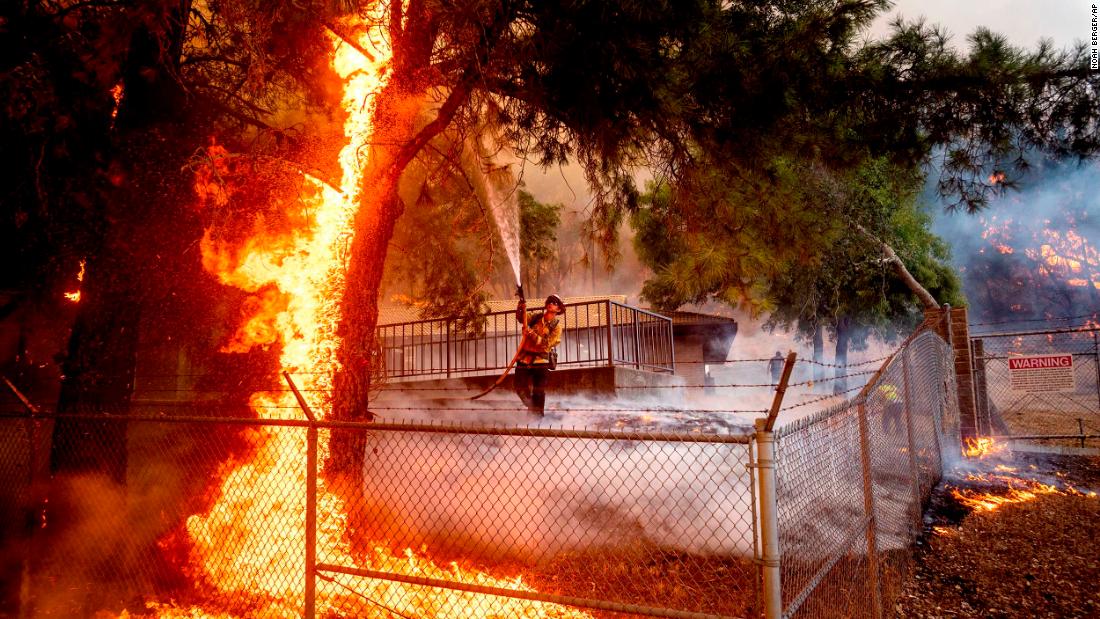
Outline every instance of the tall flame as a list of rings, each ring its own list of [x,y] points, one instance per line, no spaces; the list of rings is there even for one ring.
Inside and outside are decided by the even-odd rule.
[[[371,59],[350,46],[334,40],[333,67],[344,82],[343,105],[348,114],[344,126],[345,144],[338,155],[342,173],[338,189],[305,175],[306,193],[292,209],[309,224],[276,241],[257,236],[236,247],[208,232],[202,242],[204,266],[226,283],[254,294],[252,314],[224,350],[245,350],[254,345],[282,344],[282,369],[297,375],[311,407],[323,418],[329,405],[315,394],[331,393],[333,373],[338,369],[336,327],[344,285],[343,252],[352,239],[352,220],[360,202],[359,190],[371,127],[372,99],[384,85],[389,52],[386,42],[360,28],[359,45],[379,52]],[[249,610],[257,616],[300,616],[302,606],[305,533],[305,455],[301,432],[273,429],[258,431],[252,436],[256,449],[249,462],[235,463],[224,477],[218,501],[206,514],[192,516],[186,524],[200,578],[225,596],[243,594],[265,606]],[[399,612],[431,617],[442,611],[451,616],[585,617],[589,615],[553,605],[459,592],[440,592],[394,582],[362,579],[325,584],[319,584],[318,615],[339,606],[348,588]],[[365,557],[354,557],[346,540],[345,510],[340,498],[318,481],[318,548],[325,562],[365,567],[518,590],[529,590],[521,578],[499,579],[451,565],[442,568],[410,551],[399,557],[379,546]],[[261,418],[303,418],[291,393],[254,393],[249,403]],[[195,616],[208,611],[153,604],[162,616]],[[200,184],[195,191],[216,203],[227,200],[216,183]],[[324,460],[328,445],[319,445],[319,459]]]

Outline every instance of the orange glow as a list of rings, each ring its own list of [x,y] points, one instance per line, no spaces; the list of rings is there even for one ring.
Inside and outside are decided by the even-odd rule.
[[[304,174],[304,191],[289,218],[304,222],[290,233],[268,234],[258,222],[251,238],[235,242],[207,229],[201,244],[204,267],[220,279],[253,295],[243,309],[245,321],[222,350],[247,351],[253,346],[281,345],[281,367],[293,375],[312,409],[323,419],[331,409],[324,395],[332,392],[332,376],[339,368],[336,356],[339,306],[344,288],[344,254],[353,234],[353,218],[360,205],[360,185],[369,150],[374,95],[385,85],[389,55],[388,42],[355,26],[361,45],[376,52],[372,59],[334,38],[333,67],[344,82],[345,142],[338,155],[342,173],[338,189]],[[255,449],[247,461],[231,463],[224,473],[218,501],[208,513],[189,517],[186,527],[193,547],[191,559],[201,579],[225,594],[244,593],[269,605],[251,612],[252,617],[299,616],[304,602],[305,528],[305,444],[300,429],[257,429],[251,436]],[[501,579],[454,565],[442,566],[409,550],[398,557],[378,544],[371,552],[353,554],[347,539],[346,511],[340,496],[326,489],[324,479],[318,479],[317,561],[518,590],[531,590],[520,577]],[[585,613],[549,604],[462,592],[436,590],[388,581],[340,576],[342,582],[364,596],[411,617],[590,617]],[[207,170],[196,173],[196,195],[209,206],[226,206],[231,198],[217,177],[230,156],[222,147],[210,146]],[[304,419],[291,392],[253,394],[249,402],[260,418]],[[318,579],[317,616],[343,616],[339,608],[355,597],[334,584]],[[206,610],[153,604],[160,617],[214,616]],[[325,461],[328,449],[323,433],[317,460]]]
[[[982,217],[981,222],[984,227],[980,234],[982,239],[988,241],[989,245],[1002,255],[1022,254],[1036,263],[1033,268],[1037,276],[1053,279],[1072,287],[1092,287],[1100,289],[1100,252],[1073,228],[1061,231],[1046,228],[1034,233],[1029,232],[1031,247],[1023,246],[1014,236],[1021,231],[1011,218],[1001,221],[994,215],[988,221]],[[1076,224],[1071,217],[1067,222],[1070,227]],[[984,247],[978,249],[978,253],[987,254]],[[1048,219],[1044,224],[1051,225]]]
[[[996,171],[988,177],[988,182],[993,185],[1001,184],[1005,181],[1006,175],[1000,171]]]
[[[120,82],[110,89],[114,104],[111,114],[112,123],[117,117],[121,103],[123,94],[123,84]]]
[[[951,489],[952,495],[962,503],[977,511],[992,511],[1004,505],[1025,502],[1047,494],[1059,494],[1097,498],[1097,494],[1093,492],[1083,493],[1069,484],[1062,488],[1034,480],[993,473],[984,474],[966,474],[966,481],[987,484],[996,484],[1005,486],[1004,491],[982,492],[976,490],[956,488]],[[999,472],[1015,472],[1015,468],[998,466],[995,470]]]
[[[998,443],[994,439],[986,437],[976,438],[967,438],[965,442],[964,454],[968,457],[972,458],[976,457],[980,459],[1000,454],[1007,450],[1007,445],[1003,443]]]
[[[81,291],[78,286],[78,289],[74,291],[64,293],[64,297],[68,300],[74,303],[79,303],[81,299]],[[79,270],[77,276],[77,281],[82,283],[85,275],[86,261],[82,259],[79,264]]]
[[[975,510],[984,511],[992,511],[1003,505],[1028,501],[1033,499],[1042,494],[1060,493],[1056,487],[1034,482],[1022,482],[1023,487],[1010,487],[1004,494],[984,493],[954,488],[951,492],[960,502]]]

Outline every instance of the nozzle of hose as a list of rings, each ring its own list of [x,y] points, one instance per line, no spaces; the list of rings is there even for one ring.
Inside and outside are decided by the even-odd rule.
[[[518,285],[517,286],[516,294],[521,301],[525,301],[525,297],[523,289],[522,284]]]

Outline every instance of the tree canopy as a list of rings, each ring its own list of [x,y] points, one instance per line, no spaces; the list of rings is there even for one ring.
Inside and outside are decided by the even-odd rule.
[[[209,161],[212,137],[261,176],[303,172],[330,184],[339,165],[324,148],[343,120],[327,55],[332,37],[361,48],[355,28],[367,28],[391,54],[384,88],[368,97],[374,127],[352,244],[348,249],[340,351],[334,403],[338,417],[366,417],[370,378],[357,370],[371,354],[386,261],[398,220],[429,221],[442,187],[471,172],[469,152],[483,165],[506,166],[509,158],[470,146],[488,135],[517,158],[548,166],[574,160],[583,165],[595,197],[589,216],[592,235],[610,245],[627,216],[641,223],[651,262],[681,280],[660,274],[646,289],[661,303],[706,298],[778,308],[777,282],[806,265],[819,264],[857,225],[893,243],[909,268],[933,288],[936,271],[919,257],[936,255],[923,240],[907,249],[904,217],[825,205],[820,188],[839,181],[858,205],[859,173],[882,163],[905,174],[938,173],[940,193],[967,209],[981,208],[989,195],[1007,189],[1037,151],[1059,158],[1091,157],[1099,149],[1097,74],[1088,72],[1084,48],[1020,50],[988,31],[975,32],[965,53],[955,52],[941,31],[922,22],[899,23],[885,41],[862,41],[866,26],[890,4],[885,0],[776,1],[538,2],[531,0],[366,2],[256,1],[74,3],[39,0],[0,8],[0,92],[5,95],[2,153],[14,163],[7,171],[5,236],[23,259],[11,286],[47,278],[55,291],[70,283],[81,258],[86,259],[85,293],[67,357],[71,396],[125,402],[132,387],[134,334],[143,322],[184,304],[164,283],[203,281],[194,245],[212,223],[244,224],[263,209],[264,191],[196,213],[190,188],[196,168]],[[481,280],[472,270],[427,273],[429,296],[469,295]],[[657,190],[644,201],[634,179],[642,168],[657,178]],[[123,377],[111,384],[81,378],[94,366]],[[653,221],[671,226],[674,244],[654,237]]]

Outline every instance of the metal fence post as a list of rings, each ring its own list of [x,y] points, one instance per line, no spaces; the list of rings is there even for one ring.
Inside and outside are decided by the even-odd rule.
[[[633,314],[634,349],[635,366],[637,370],[642,367],[641,362],[640,349],[641,351],[640,342],[639,319],[639,313],[635,307]]]
[[[1098,335],[1096,330],[1093,330],[1092,333],[1094,341],[1094,355],[1096,374],[1096,384],[1098,404],[1098,411],[1100,411],[1100,341],[1098,341]]]
[[[760,512],[760,520],[761,550],[760,563],[763,574],[763,587],[764,615],[766,619],[781,619],[782,613],[781,578],[778,533],[778,511],[776,487],[775,448],[774,432],[767,428],[767,418],[758,418],[755,422],[756,431],[755,438],[758,453],[757,458],[758,503]]]
[[[867,418],[865,399],[858,404],[858,416],[863,482],[864,504],[867,520],[866,538],[867,542],[868,570],[869,583],[872,593],[872,616],[876,619],[881,619],[882,615],[877,548],[876,530],[877,520],[875,516],[871,456],[869,437],[869,426]]]
[[[446,357],[445,363],[446,365],[446,376],[450,379],[451,373],[451,338],[452,334],[451,329],[452,322],[447,320],[445,331],[445,348],[444,353]]]
[[[673,321],[670,319],[666,319],[667,335],[665,342],[668,346],[669,356],[668,355],[670,372],[675,373],[676,357]]]
[[[307,427],[306,489],[305,537],[304,596],[303,618],[314,619],[316,615],[316,565],[317,475],[317,445],[318,433],[314,415],[289,374],[284,370],[283,376],[293,392],[301,409],[311,423]]]
[[[613,328],[612,305],[611,300],[606,300],[607,326],[607,344],[608,366],[614,366],[613,341]]]
[[[780,619],[782,615],[782,605],[777,492],[774,426],[796,359],[796,352],[789,351],[771,407],[766,417],[755,419],[758,475],[758,495],[760,534],[760,563],[763,574],[763,591],[765,619]]]
[[[922,516],[920,486],[920,472],[916,458],[912,413],[910,379],[910,348],[906,347],[902,360],[903,374],[903,398],[906,427],[907,448],[911,477],[911,486],[914,503],[914,523],[919,531]]]

